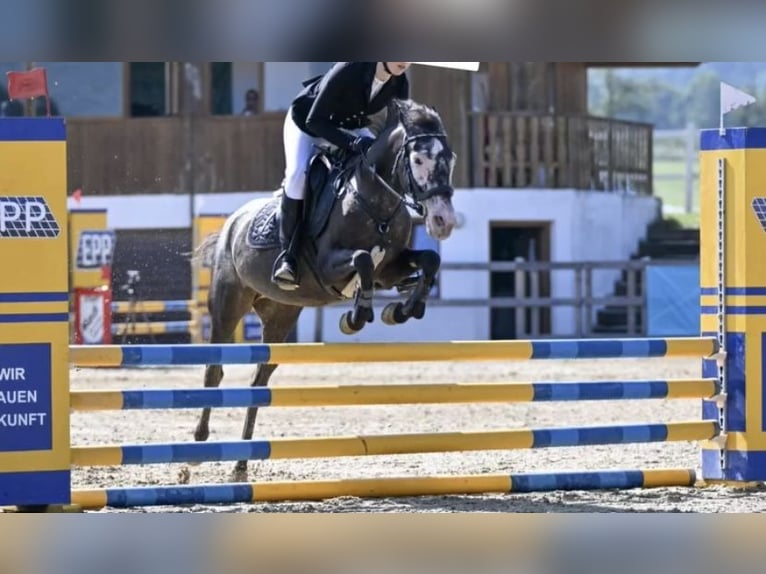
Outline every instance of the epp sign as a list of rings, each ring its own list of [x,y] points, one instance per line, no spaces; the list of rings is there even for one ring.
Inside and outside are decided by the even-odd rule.
[[[76,259],[76,264],[78,269],[99,269],[103,267],[111,266],[116,241],[114,231],[103,230],[93,231],[84,231],[80,233]]]
[[[43,196],[0,196],[0,238],[57,238],[61,229]]]

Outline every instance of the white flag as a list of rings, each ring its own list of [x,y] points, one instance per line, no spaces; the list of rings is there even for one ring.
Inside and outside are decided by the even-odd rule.
[[[719,130],[721,135],[725,135],[724,120],[724,115],[741,107],[749,105],[756,102],[756,98],[728,84],[721,82],[720,87],[720,128]]]
[[[463,70],[477,72],[480,66],[480,62],[412,62],[415,64],[419,64],[429,66],[446,68],[451,69]]]

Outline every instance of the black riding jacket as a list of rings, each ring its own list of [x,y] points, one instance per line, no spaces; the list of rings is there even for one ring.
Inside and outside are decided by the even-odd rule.
[[[290,113],[297,126],[305,132],[313,136],[323,138],[342,149],[349,150],[356,136],[346,130],[358,129],[370,125],[369,117],[385,108],[392,99],[409,99],[409,83],[406,73],[399,76],[391,76],[370,102],[370,96],[375,75],[377,62],[337,62],[327,73],[304,82],[304,87],[292,103]]]

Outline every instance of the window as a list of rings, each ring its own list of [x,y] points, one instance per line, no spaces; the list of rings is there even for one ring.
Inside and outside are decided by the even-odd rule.
[[[231,62],[212,62],[210,66],[211,86],[211,109],[210,111],[212,115],[231,115],[233,112],[233,100],[232,96],[233,84],[233,71]]]
[[[129,67],[129,100],[130,106],[129,115],[133,117],[140,117],[163,116],[168,114],[167,95],[168,91],[167,70],[165,62],[130,62]]]

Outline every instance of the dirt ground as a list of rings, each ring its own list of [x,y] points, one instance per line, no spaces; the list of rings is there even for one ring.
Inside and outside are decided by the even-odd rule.
[[[436,432],[627,423],[657,423],[700,419],[699,399],[494,405],[438,405],[314,408],[268,408],[259,410],[254,439],[418,432]],[[632,445],[324,459],[250,461],[249,482],[457,474],[510,473],[596,469],[697,468],[700,452],[694,443],[661,443]],[[348,498],[317,502],[137,509],[132,512],[576,512],[756,512],[766,510],[766,492],[715,488],[699,489],[674,488],[613,492],[572,492],[363,500]],[[700,361],[695,359],[654,360],[544,361],[535,362],[382,364],[280,366],[273,376],[271,386],[352,384],[605,380],[695,378],[700,376]],[[200,411],[196,410],[72,413],[72,444],[81,445],[189,442]],[[177,484],[178,473],[187,467],[191,473],[190,484],[228,482],[234,461],[193,466],[171,465],[80,468],[73,469],[73,488],[88,488]],[[72,370],[71,389],[201,388],[203,366],[169,369],[107,370]],[[239,440],[246,409],[218,409],[212,413],[210,440]],[[223,387],[247,386],[253,367],[226,367]]]

